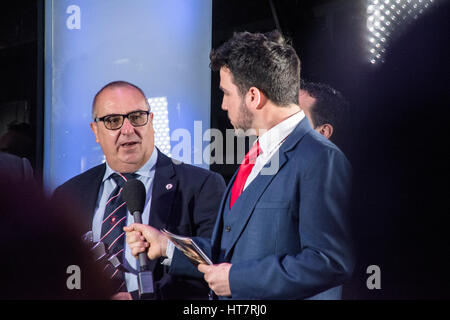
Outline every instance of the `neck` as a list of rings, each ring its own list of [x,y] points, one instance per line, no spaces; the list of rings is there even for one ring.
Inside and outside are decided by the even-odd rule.
[[[259,136],[293,115],[301,111],[301,108],[295,104],[291,104],[285,107],[281,107],[273,104],[268,104],[258,111],[261,113],[255,116],[255,121],[254,126],[258,137]]]

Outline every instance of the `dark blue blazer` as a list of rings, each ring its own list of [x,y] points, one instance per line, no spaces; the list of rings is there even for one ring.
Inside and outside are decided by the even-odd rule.
[[[158,229],[165,228],[173,233],[188,236],[210,237],[212,232],[221,198],[225,188],[225,182],[219,174],[184,163],[176,164],[168,157],[163,154],[158,150],[158,154],[153,185],[149,224]],[[72,200],[78,204],[86,232],[92,229],[92,223],[99,190],[107,165],[101,164],[71,179],[56,189],[54,193],[54,198],[59,199]],[[202,280],[186,277],[180,277],[169,275],[165,267],[156,260],[151,262],[151,268],[154,274],[154,278],[160,299],[206,299],[208,295],[207,284]],[[168,191],[166,187],[167,183],[174,186]]]
[[[221,203],[219,213],[211,240],[207,239],[195,238],[198,243],[215,262],[232,262],[229,277],[232,299],[339,299],[341,295],[340,285],[350,277],[354,266],[354,259],[351,248],[349,225],[349,203],[351,191],[351,167],[343,153],[332,143],[313,130],[305,117],[296,127],[279,149],[278,157],[279,168],[275,174],[257,176],[241,195],[227,214],[240,216],[231,223],[225,226],[223,217],[234,180],[234,176],[228,186]],[[173,274],[199,274],[176,249],[169,272]],[[227,239],[227,247],[222,244],[223,239]]]

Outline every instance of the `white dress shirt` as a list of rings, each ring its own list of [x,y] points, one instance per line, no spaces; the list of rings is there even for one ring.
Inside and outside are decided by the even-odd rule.
[[[259,141],[260,146],[262,153],[257,158],[254,166],[248,177],[244,186],[244,191],[252,181],[257,177],[259,173],[263,174],[273,174],[274,170],[262,170],[265,165],[269,162],[272,157],[279,149],[282,144],[288,136],[305,116],[303,111],[300,111],[279,123],[261,135],[255,142]]]

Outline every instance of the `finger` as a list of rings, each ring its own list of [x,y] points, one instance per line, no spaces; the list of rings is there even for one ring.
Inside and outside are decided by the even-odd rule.
[[[136,247],[132,249],[131,250],[132,255],[136,257],[136,255],[137,257],[139,253],[145,252],[146,248],[144,247]]]
[[[128,244],[142,240],[145,240],[141,234],[142,233],[135,231],[131,231],[133,232],[127,232],[126,235],[126,241]]]
[[[198,270],[203,273],[205,273],[209,271],[210,270],[210,266],[209,266],[205,264],[199,264],[198,266]]]
[[[141,247],[145,249],[149,247],[149,244],[147,242],[141,241],[137,241],[139,242],[130,243],[129,245],[130,249],[137,248],[141,248]]]
[[[142,232],[144,231],[146,226],[142,224],[134,223],[131,224],[131,225],[124,227],[124,231],[130,232],[133,231],[137,231]]]

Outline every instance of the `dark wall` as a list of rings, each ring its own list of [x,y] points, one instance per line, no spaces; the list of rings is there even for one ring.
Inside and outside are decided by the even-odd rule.
[[[41,45],[38,40],[40,31],[38,13],[43,1],[30,0],[4,1],[0,7],[0,134],[0,149],[29,159],[34,168],[40,170],[41,164],[41,143],[40,138],[42,111],[38,91],[39,46]]]
[[[371,261],[377,262],[390,273],[385,273],[385,287],[376,295],[385,298],[449,298],[450,243],[447,230],[449,223],[449,205],[446,198],[450,191],[447,183],[449,175],[447,146],[449,136],[446,124],[450,116],[448,79],[450,72],[448,35],[450,16],[449,3],[442,3],[422,17],[394,42],[388,51],[385,64],[366,76],[367,96],[356,96],[359,105],[364,105],[365,117],[361,118],[360,131],[364,133],[358,141],[358,147],[363,156],[356,161],[356,185],[354,219],[355,230],[361,261],[367,263]]]

